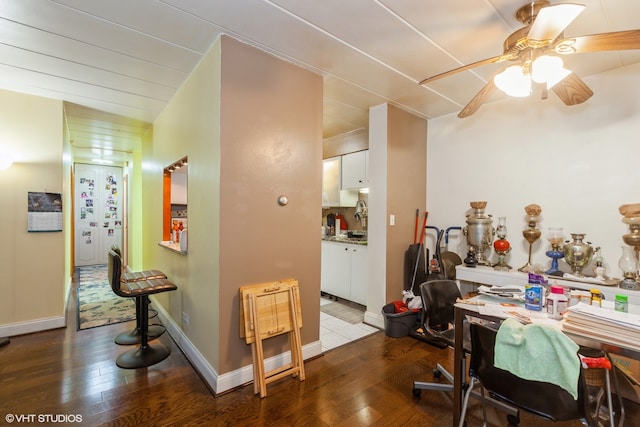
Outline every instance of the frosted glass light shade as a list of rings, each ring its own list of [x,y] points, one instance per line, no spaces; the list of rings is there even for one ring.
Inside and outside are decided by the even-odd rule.
[[[547,55],[542,55],[534,60],[531,66],[531,76],[532,80],[538,83],[547,83],[547,89],[551,89],[556,84],[569,75],[571,71],[564,68],[563,60],[560,57]]]
[[[0,154],[0,170],[8,169],[13,163],[13,161],[12,157],[5,153],[4,154]]]
[[[531,91],[531,76],[527,73],[525,73],[522,67],[518,65],[515,65],[508,67],[501,73],[497,74],[494,78],[494,82],[496,86],[500,90],[509,96],[516,97],[525,97],[530,95]]]
[[[637,261],[634,252],[634,248],[629,246],[622,246],[623,253],[618,263],[619,268],[621,269],[625,277],[633,277],[637,270]]]

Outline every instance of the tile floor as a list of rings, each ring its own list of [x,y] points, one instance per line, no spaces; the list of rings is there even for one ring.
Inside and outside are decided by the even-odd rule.
[[[379,331],[380,329],[360,322],[360,323],[353,324],[327,314],[321,311],[320,314],[320,337],[323,352],[327,351]],[[334,301],[321,296],[320,305],[333,303]]]

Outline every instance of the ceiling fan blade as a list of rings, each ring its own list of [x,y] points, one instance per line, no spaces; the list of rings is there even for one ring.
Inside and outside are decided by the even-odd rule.
[[[580,4],[573,4],[567,3],[547,6],[540,9],[535,19],[527,36],[529,42],[535,46],[536,44],[547,45],[556,39],[577,16],[584,10],[585,6]]]
[[[561,100],[568,106],[575,105],[582,103],[589,99],[593,94],[592,90],[573,72],[566,77],[551,88]]]
[[[475,113],[480,107],[480,106],[486,102],[496,87],[492,78],[471,100],[460,112],[458,115],[459,118],[465,118]]]
[[[517,56],[510,54],[505,54],[475,62],[461,67],[450,70],[446,72],[429,77],[419,82],[419,85],[427,84],[439,79],[445,77],[464,71],[480,66],[495,63],[497,63],[513,59]]]
[[[554,49],[557,53],[564,54],[580,53],[600,51],[617,50],[627,50],[640,49],[640,28],[633,30],[629,30],[588,35],[569,38],[561,40],[555,44]]]

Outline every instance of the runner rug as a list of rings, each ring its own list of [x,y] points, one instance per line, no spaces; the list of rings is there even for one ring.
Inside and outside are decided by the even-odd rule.
[[[352,324],[362,323],[364,320],[364,308],[358,304],[347,301],[333,302],[326,304],[321,304],[320,309],[323,313],[327,314]]]
[[[79,276],[77,292],[77,306],[78,330],[86,329],[133,320],[135,319],[135,300],[132,298],[123,298],[114,294],[108,281],[107,276],[107,265],[98,265],[96,266],[89,266],[79,267]]]

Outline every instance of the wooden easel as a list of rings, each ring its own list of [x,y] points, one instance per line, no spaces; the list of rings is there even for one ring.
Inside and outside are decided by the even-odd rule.
[[[260,393],[261,398],[265,397],[267,384],[289,375],[298,376],[300,381],[304,381],[305,377],[301,345],[300,330],[302,326],[302,318],[300,308],[299,286],[297,280],[288,279],[286,280],[244,286],[240,288],[240,337],[245,337],[246,343],[252,345],[254,384],[254,394]],[[263,340],[286,333],[289,334],[291,357],[291,362],[286,365],[265,373],[263,347]]]

